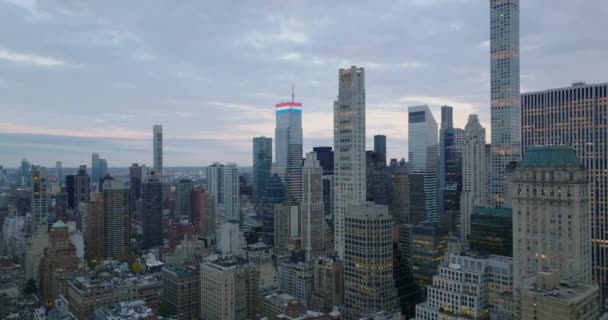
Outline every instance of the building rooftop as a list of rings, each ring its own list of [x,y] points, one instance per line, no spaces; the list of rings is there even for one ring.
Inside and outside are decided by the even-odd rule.
[[[587,283],[579,283],[566,279],[559,280],[559,284],[551,288],[543,288],[539,283],[540,279],[539,277],[544,273],[540,273],[537,275],[528,277],[523,280],[522,287],[525,294],[529,296],[558,301],[565,303],[573,303],[590,295],[593,294],[593,291],[598,291],[598,285]]]
[[[98,308],[96,311],[96,314],[101,316],[101,319],[116,320],[133,320],[144,319],[147,317],[153,316],[152,310],[148,306],[146,302],[142,300],[134,300],[136,301],[122,302]],[[96,316],[96,320],[100,318]]]
[[[477,215],[488,216],[504,218],[512,218],[512,210],[508,208],[494,208],[476,207],[474,210],[473,215]]]
[[[580,166],[575,153],[571,147],[567,146],[530,146],[527,150],[522,160],[517,167],[522,168],[535,169],[550,168],[579,168]]]

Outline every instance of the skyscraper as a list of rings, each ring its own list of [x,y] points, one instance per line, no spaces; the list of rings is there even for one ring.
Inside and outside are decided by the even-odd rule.
[[[274,246],[274,217],[275,205],[281,204],[287,200],[285,188],[278,174],[274,173],[271,177],[267,186],[266,196],[262,200],[261,216],[262,226],[262,238],[263,242],[271,246]]]
[[[262,137],[253,138],[253,184],[252,182],[253,190],[253,201],[258,207],[265,195],[267,186],[271,176],[272,162],[272,138]]]
[[[33,223],[33,234],[39,233],[47,233],[47,219],[49,212],[49,187],[48,174],[46,168],[38,166],[32,166],[31,173],[32,188],[31,197],[31,208]]]
[[[470,115],[464,131],[462,150],[462,180],[463,186],[460,205],[460,236],[464,243],[470,233],[470,217],[476,207],[481,207],[486,205],[487,196],[486,183],[487,177],[485,149],[485,130],[479,122],[477,115]]]
[[[223,203],[222,191],[223,175],[223,169],[224,165],[218,162],[216,162],[206,168],[206,191],[214,197],[214,201],[216,208],[216,212],[219,208],[219,204]]]
[[[104,181],[103,190],[104,224],[104,254],[105,258],[113,258],[117,259],[124,258],[129,252],[129,224],[130,224],[128,211],[129,209],[129,190],[120,183],[110,177]]]
[[[334,171],[334,152],[331,147],[313,147],[313,151],[317,154],[317,159],[319,160],[320,164],[323,169],[323,175],[333,175]]]
[[[526,93],[522,95],[522,141],[524,152],[531,146],[540,145],[548,146],[553,145],[568,145],[572,147],[581,163],[587,171],[587,178],[589,182],[589,212],[592,228],[593,279],[599,283],[603,298],[608,297],[608,271],[605,267],[608,263],[608,249],[605,245],[608,240],[608,226],[603,222],[608,214],[608,177],[605,173],[608,169],[608,156],[606,152],[608,145],[608,123],[606,119],[606,111],[608,107],[608,84],[593,84],[577,83],[569,87]]]
[[[409,222],[409,200],[410,196],[409,187],[409,175],[406,167],[397,167],[395,173],[392,178],[392,196],[390,208],[390,212],[394,222],[397,225],[401,225]]]
[[[240,224],[243,221],[240,210],[240,194],[239,173],[237,164],[233,163],[227,163],[223,170],[222,196],[224,208],[225,221],[239,221]]]
[[[275,152],[276,158],[276,167],[282,175],[287,191],[288,196],[294,197],[299,200],[302,196],[301,191],[302,146],[303,142],[302,121],[302,104],[294,101],[294,96],[292,90],[292,101],[276,104]]]
[[[163,132],[162,125],[154,125],[153,128],[153,168],[156,173],[162,181],[163,173]]]
[[[374,138],[374,151],[378,154],[379,158],[380,161],[384,161],[386,164],[387,157],[386,140],[386,136],[384,135],[375,135]]]
[[[300,205],[296,198],[291,197],[282,204],[275,205],[274,214],[274,253],[279,257],[288,255],[291,249],[295,249],[294,242],[299,239],[301,227],[300,228],[301,216]]]
[[[491,22],[491,120],[491,139],[492,143],[491,152],[491,170],[490,179],[491,205],[495,207],[502,207],[505,200],[505,169],[510,162],[521,160],[521,115],[520,96],[519,13],[519,0],[490,0]]]
[[[163,244],[163,184],[153,170],[152,173],[147,176],[146,180],[143,184],[142,200],[143,208],[142,212],[143,220],[143,248],[148,249],[156,247],[161,247]],[[188,194],[188,203],[190,200],[190,194]]]
[[[308,152],[304,164],[302,176],[302,190],[303,192],[301,206],[301,210],[302,246],[306,253],[306,260],[310,261],[317,257],[322,255],[324,247],[324,241],[323,237],[324,229],[323,185],[323,169],[321,168],[314,152]]]
[[[581,167],[572,148],[563,146],[552,147],[529,147],[510,180],[512,195],[513,219],[513,256],[515,275],[515,289],[521,289],[521,280],[536,273],[551,270],[560,271],[562,278],[591,283],[591,220],[589,214],[589,191],[586,170]]]
[[[344,308],[344,319],[351,320],[360,319],[371,310],[398,311],[399,307],[396,288],[393,279],[392,219],[389,214],[386,206],[368,203],[357,206],[349,206],[345,221],[344,280],[345,299]]]
[[[94,153],[92,154],[91,173],[91,177],[92,183],[93,183],[97,184],[101,178],[104,178],[101,174],[100,163],[100,157],[98,153]]]
[[[130,200],[130,206],[129,213],[132,214],[136,211],[136,206],[137,200],[141,199],[142,185],[143,167],[138,165],[137,163],[133,163],[131,167],[129,167],[129,178]]]
[[[63,172],[62,161],[56,161],[56,166],[57,182],[60,186],[63,184],[64,180],[65,176],[64,178]]]
[[[408,139],[410,174],[410,195],[413,195],[412,191],[421,191],[421,194],[414,197],[410,196],[410,213],[412,217],[422,216],[414,211],[414,207],[420,209],[424,208],[425,220],[433,222],[437,220],[437,208],[438,200],[437,196],[438,186],[438,167],[439,163],[438,136],[438,131],[437,124],[429,108],[425,105],[409,107],[408,114]],[[423,221],[411,221],[416,224]]]
[[[74,210],[78,210],[80,203],[85,203],[89,202],[90,198],[90,190],[91,182],[89,177],[86,171],[86,165],[82,164],[84,165],[80,165],[77,175],[68,175],[66,178],[67,204],[68,208]]]
[[[96,195],[88,205],[87,208],[87,215],[86,226],[84,234],[84,238],[86,245],[86,253],[87,259],[91,259],[100,260],[104,258],[104,250],[105,246],[104,233],[105,229],[104,222],[104,214],[103,193],[96,193]]]
[[[175,189],[173,198],[174,200],[174,206],[173,217],[174,221],[179,221],[182,219],[189,219],[191,216],[191,194],[194,187],[194,182],[190,179],[179,179],[175,185]]]
[[[375,202],[376,204],[389,205],[390,201],[389,185],[390,181],[389,176],[389,171],[385,161],[383,159],[383,155],[375,151],[366,151],[366,200]]]
[[[462,148],[463,130],[458,128],[453,128],[453,108],[449,106],[441,106],[441,125],[439,137],[440,144],[439,149],[440,158],[439,165],[439,212],[451,222],[450,228],[452,232],[456,232],[460,223],[460,200],[462,189]]]
[[[192,212],[191,221],[198,229],[200,236],[208,237],[216,234],[215,229],[216,225],[215,218],[215,208],[214,197],[208,193],[207,194],[201,185],[196,185],[191,193],[191,204]]]
[[[349,69],[339,69],[339,91],[337,99],[334,103],[334,149],[334,216],[335,248],[341,258],[344,258],[344,221],[349,205],[358,205],[364,203],[366,199],[366,163],[365,140],[365,111],[366,107],[365,96],[365,69],[353,66]]]

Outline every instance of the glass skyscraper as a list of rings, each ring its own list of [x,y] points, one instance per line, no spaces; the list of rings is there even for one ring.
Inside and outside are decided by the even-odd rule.
[[[262,137],[253,138],[253,181],[252,185],[253,189],[253,200],[257,207],[259,206],[266,193],[268,182],[271,176],[272,162],[272,138]]]
[[[163,166],[163,130],[161,125],[154,125],[153,128],[153,168],[157,175],[162,181],[163,172],[162,174]]]
[[[441,111],[440,148],[439,179],[439,212],[450,221],[450,228],[453,233],[457,231],[460,219],[460,200],[462,189],[462,143],[464,130],[453,127],[453,108],[449,106],[442,106]]]
[[[276,105],[275,151],[276,162],[275,165],[282,176],[287,190],[287,195],[300,200],[302,196],[301,191],[302,157],[303,153],[302,146],[303,142],[302,121],[302,104],[298,102],[293,101],[293,93],[292,95],[292,101],[280,103]]]
[[[519,0],[491,0],[491,111],[491,139],[492,143],[491,156],[491,170],[490,179],[491,205],[495,207],[502,207],[505,200],[505,169],[510,162],[521,160],[521,118],[520,95],[519,19]]]

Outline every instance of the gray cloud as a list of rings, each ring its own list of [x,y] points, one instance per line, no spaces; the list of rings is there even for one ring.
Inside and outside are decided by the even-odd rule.
[[[0,143],[0,164],[15,166],[24,155],[33,162],[49,165],[58,159],[71,166],[88,160],[91,152],[103,152],[114,166],[148,161],[152,124],[164,124],[168,165],[204,165],[213,161],[233,161],[246,165],[251,162],[251,136],[274,134],[274,103],[289,99],[291,83],[296,83],[296,98],[304,104],[305,150],[332,143],[332,107],[337,91],[337,69],[353,64],[367,68],[368,135],[387,133],[391,158],[407,156],[407,105],[429,103],[438,119],[438,106],[450,102],[462,116],[456,122],[463,127],[467,112],[479,113],[482,121],[489,124],[489,10],[487,1],[472,0],[310,1],[152,1],[0,0]],[[605,82],[607,47],[602,30],[608,30],[608,7],[591,0],[539,0],[522,2],[521,27],[522,91],[569,85],[572,81]]]

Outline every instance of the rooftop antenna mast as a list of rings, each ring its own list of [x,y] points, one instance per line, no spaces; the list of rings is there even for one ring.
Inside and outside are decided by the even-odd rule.
[[[294,84],[292,84],[292,95],[291,93],[292,102],[295,102],[295,97],[294,88]]]

